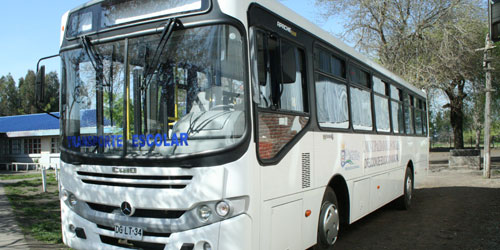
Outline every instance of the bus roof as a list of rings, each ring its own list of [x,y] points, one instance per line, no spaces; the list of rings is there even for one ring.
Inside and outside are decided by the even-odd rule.
[[[409,89],[425,98],[426,94],[421,90],[411,84],[399,76],[377,63],[371,60],[367,57],[321,28],[276,0],[219,0],[217,1],[226,3],[233,2],[235,6],[246,6],[247,9],[253,2],[259,4],[293,23],[305,31],[324,40],[347,54],[351,55],[351,56],[389,78],[403,85]],[[105,1],[106,0],[92,0],[75,8],[70,11],[70,13],[94,4]],[[246,20],[241,20],[245,23],[246,23]],[[216,1],[218,0],[211,0]]]

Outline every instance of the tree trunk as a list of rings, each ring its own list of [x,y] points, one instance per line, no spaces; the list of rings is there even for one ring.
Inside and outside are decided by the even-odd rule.
[[[454,149],[464,149],[463,132],[463,123],[464,119],[463,108],[463,101],[467,95],[464,92],[465,81],[461,80],[454,80],[450,85],[445,91],[450,101],[449,105],[450,111],[450,122],[453,130],[454,140]],[[457,91],[454,91],[456,86]]]
[[[452,106],[450,114],[450,120],[453,130],[454,139],[454,143],[455,149],[462,149],[464,148],[463,135],[463,112],[461,108],[457,108],[457,107],[453,108],[453,106]]]
[[[479,149],[480,145],[481,134],[481,130],[480,129],[476,129],[476,138],[475,149]]]

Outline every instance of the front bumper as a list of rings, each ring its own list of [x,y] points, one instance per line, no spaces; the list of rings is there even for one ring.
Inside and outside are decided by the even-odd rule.
[[[184,246],[193,246],[192,250],[203,250],[204,244],[206,243],[210,244],[212,250],[218,249],[221,250],[249,250],[253,249],[251,242],[251,219],[246,213],[232,218],[194,229],[162,235],[144,236],[142,242],[147,242],[148,245],[143,248],[148,249],[152,248],[168,250],[179,250]],[[112,229],[100,226],[85,219],[74,212],[63,202],[61,202],[61,211],[63,239],[66,244],[75,249],[118,249],[122,250],[131,249],[137,249],[124,245],[128,242],[121,241],[117,245],[118,239],[114,237],[114,232]],[[83,229],[86,239],[81,238],[69,230],[70,224],[77,228]],[[182,248],[186,250],[191,248]]]

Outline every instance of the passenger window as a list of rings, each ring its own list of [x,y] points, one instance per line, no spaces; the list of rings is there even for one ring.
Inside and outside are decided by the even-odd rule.
[[[403,110],[403,106],[401,100],[401,90],[396,88],[395,86],[391,85],[390,88],[391,101],[392,119],[392,124],[394,133],[404,133],[404,129]]]
[[[274,158],[305,126],[310,118],[307,116],[308,108],[305,68],[305,58],[304,51],[286,40],[271,34],[266,33],[261,31],[257,31],[256,51],[258,79],[259,84],[258,89],[259,93],[258,114],[258,152],[261,159],[265,160]]]
[[[349,129],[348,101],[347,88],[346,84],[341,83],[331,78],[316,74],[316,95],[318,119],[319,124],[321,127],[340,128]]]
[[[423,119],[422,117],[424,113],[423,114],[422,105],[422,101],[418,99],[417,98],[418,104],[415,109],[415,130],[417,135],[421,135],[424,133],[423,126]]]
[[[350,99],[353,128],[357,130],[373,130],[373,123],[372,116],[370,83],[369,74],[366,72],[353,65],[350,65],[350,79],[351,83],[356,85],[350,87]],[[359,87],[354,86],[359,84]]]
[[[414,110],[412,104],[413,106],[413,97],[410,95],[406,93],[404,95],[404,110],[405,124],[405,128],[406,134],[414,134],[415,130],[414,131],[413,116]]]
[[[345,78],[345,61],[329,53],[322,49],[316,49],[315,59],[316,63],[316,69],[324,73],[327,73],[341,78]]]
[[[370,92],[366,90],[360,88],[354,87],[350,87],[351,97],[351,104],[352,116],[353,128],[357,130],[372,130],[373,128],[372,122],[371,103]]]
[[[257,32],[257,51],[260,99],[259,107],[264,108],[269,108],[273,110],[277,110],[303,112],[308,112],[307,99],[307,94],[305,80],[304,53],[303,51],[285,40],[261,32]]]
[[[390,132],[389,104],[388,91],[387,84],[377,77],[373,77],[374,100],[375,114],[376,123],[377,131],[382,132]]]

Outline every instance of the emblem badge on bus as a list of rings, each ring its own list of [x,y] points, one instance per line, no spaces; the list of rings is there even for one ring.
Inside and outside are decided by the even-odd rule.
[[[121,209],[122,214],[128,216],[132,216],[134,214],[135,210],[130,204],[131,203],[125,202],[123,202],[120,207]]]
[[[127,168],[113,167],[112,170],[113,173],[121,173],[132,174],[136,174],[137,172],[137,168]]]

